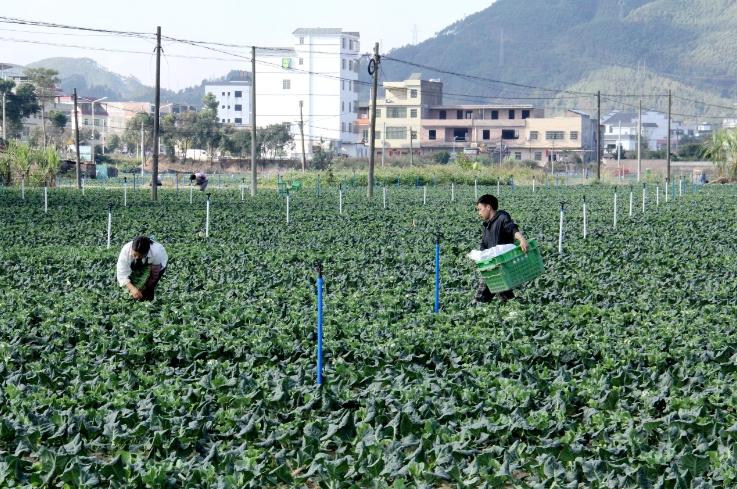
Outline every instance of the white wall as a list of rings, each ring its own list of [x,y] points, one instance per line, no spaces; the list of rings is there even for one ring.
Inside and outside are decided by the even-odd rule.
[[[251,89],[250,85],[242,84],[220,84],[206,85],[205,89],[206,93],[212,93],[218,101],[218,117],[221,123],[232,124],[237,126],[244,125],[249,125],[251,122]],[[236,97],[236,91],[241,92],[242,97]],[[241,110],[236,111],[236,105],[239,105]],[[240,123],[236,123],[236,119],[241,119]]]
[[[358,93],[353,90],[358,79],[358,71],[348,69],[359,56],[358,36],[337,33],[317,35],[293,35],[293,50],[283,52],[257,53],[256,74],[256,122],[259,127],[279,123],[289,123],[295,142],[292,152],[296,156],[301,153],[299,122],[300,118],[299,101],[303,101],[305,148],[308,154],[312,154],[312,146],[323,141],[323,146],[327,148],[332,140],[334,149],[340,152],[342,143],[354,143],[360,140],[360,135],[348,131],[348,125],[355,124],[358,99]],[[289,68],[282,68],[284,59],[288,60]],[[353,40],[354,50],[350,49],[349,40]],[[285,79],[289,81],[289,88],[284,88]],[[300,45],[300,37],[304,38]]]

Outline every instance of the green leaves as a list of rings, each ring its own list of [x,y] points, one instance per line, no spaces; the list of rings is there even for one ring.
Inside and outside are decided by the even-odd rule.
[[[0,191],[0,217],[5,226],[0,241],[0,306],[5,313],[0,324],[0,486],[292,487],[440,487],[697,487],[708,479],[728,488],[737,484],[733,450],[737,420],[732,408],[737,354],[735,267],[728,244],[737,232],[737,203],[727,189],[710,189],[621,222],[617,233],[610,232],[611,188],[520,189],[502,196],[503,205],[543,247],[547,273],[517,291],[517,301],[468,307],[477,279],[464,254],[478,242],[479,228],[468,205],[474,189],[456,186],[456,205],[449,202],[449,188],[429,187],[427,207],[417,206],[417,189],[391,189],[390,210],[348,189],[343,216],[336,214],[337,189],[324,186],[320,200],[308,192],[293,195],[291,213],[297,225],[285,228],[276,195],[264,194],[241,205],[238,191],[218,191],[212,209],[213,239],[205,245],[193,239],[204,212],[183,193],[165,192],[158,207],[129,194],[129,207],[115,215],[116,237],[153,232],[165,245],[173,261],[152,304],[132,303],[113,282],[116,251],[104,249],[107,191],[88,189],[85,196],[54,190],[49,216],[42,216],[30,188],[24,205],[15,190]],[[315,299],[313,263],[321,258],[325,272],[325,385],[315,388]],[[590,207],[589,240],[574,237],[581,218],[569,211],[567,254],[557,255],[557,206],[562,197],[573,203],[585,193]],[[432,314],[434,228],[442,230],[441,314]]]

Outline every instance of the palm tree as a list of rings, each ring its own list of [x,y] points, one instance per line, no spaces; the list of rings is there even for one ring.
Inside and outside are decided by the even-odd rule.
[[[713,133],[711,139],[702,144],[702,156],[711,161],[718,170],[720,177],[724,177],[727,169],[730,152],[733,147],[735,138],[726,131],[722,130]]]

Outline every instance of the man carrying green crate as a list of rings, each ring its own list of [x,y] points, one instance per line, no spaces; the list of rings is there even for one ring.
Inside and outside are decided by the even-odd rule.
[[[477,200],[476,205],[479,215],[483,220],[483,231],[480,250],[485,250],[501,244],[513,244],[517,240],[522,251],[527,253],[529,246],[526,239],[508,212],[498,209],[498,200],[494,195],[484,194]],[[501,301],[506,301],[514,298],[513,290],[509,290],[495,294],[491,293],[484,280],[481,279],[475,298],[475,303],[490,302],[496,294]]]

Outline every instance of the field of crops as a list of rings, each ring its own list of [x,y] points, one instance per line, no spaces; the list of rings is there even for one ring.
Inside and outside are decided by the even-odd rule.
[[[519,290],[517,301],[471,306],[477,279],[466,253],[479,245],[481,230],[473,205],[474,187],[456,187],[454,203],[448,186],[428,187],[424,206],[422,188],[388,188],[387,209],[383,209],[381,189],[369,204],[361,188],[347,191],[340,215],[337,188],[303,189],[290,195],[290,224],[285,223],[285,200],[272,190],[242,201],[238,189],[213,191],[209,238],[204,238],[205,195],[166,190],[155,206],[142,191],[130,192],[124,209],[122,190],[49,190],[48,214],[44,212],[43,189],[0,190],[0,309],[0,487],[571,487],[737,487],[737,193],[733,187],[708,187],[665,201],[662,187],[658,209],[652,184],[644,214],[637,189],[631,218],[627,190],[620,189],[618,227],[613,230],[613,187],[501,188],[501,205],[541,247],[547,272]],[[133,303],[115,282],[114,265],[121,245],[139,233],[151,234],[166,246],[171,262],[153,303]],[[325,384],[315,387],[315,261],[322,261],[325,280]],[[434,240],[441,233],[441,312],[433,315]],[[564,254],[558,255],[559,206],[566,201]],[[113,247],[107,250],[107,202],[113,202]],[[588,238],[582,239],[582,196],[590,207]]]

